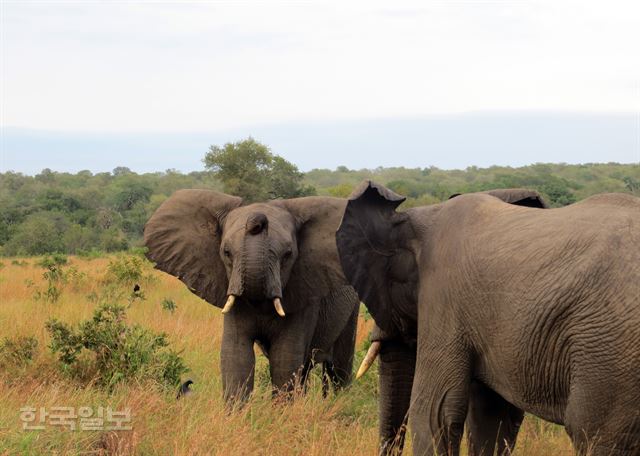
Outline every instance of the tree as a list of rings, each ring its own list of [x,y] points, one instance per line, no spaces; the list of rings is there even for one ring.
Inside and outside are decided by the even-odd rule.
[[[225,192],[242,197],[246,202],[264,201],[269,199],[298,197],[315,194],[315,189],[302,184],[304,176],[295,165],[276,155],[272,154],[268,147],[256,141],[252,137],[245,140],[233,143],[226,143],[223,147],[211,146],[203,160],[206,168],[214,172],[216,177],[222,181]]]
[[[56,252],[65,252],[65,247],[63,236],[68,229],[70,223],[63,213],[55,211],[42,211],[28,216],[16,229],[15,234],[6,245],[3,253],[6,255],[38,255]]]

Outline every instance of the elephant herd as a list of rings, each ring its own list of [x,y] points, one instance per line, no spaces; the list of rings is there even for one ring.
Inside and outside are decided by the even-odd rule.
[[[228,402],[244,401],[253,390],[256,343],[268,358],[274,392],[287,391],[303,383],[314,364],[322,362],[325,386],[344,387],[351,381],[358,310],[362,300],[375,320],[372,343],[359,375],[378,357],[380,454],[401,453],[407,424],[411,427],[413,451],[415,455],[458,455],[464,429],[467,433],[470,455],[506,454],[512,450],[525,412],[564,425],[579,455],[640,455],[640,199],[626,194],[601,194],[563,208],[549,209],[538,193],[520,188],[456,195],[443,203],[397,211],[404,198],[375,182],[365,181],[347,198],[309,197],[243,205],[241,198],[207,190],[180,190],[163,203],[146,224],[144,236],[149,258],[160,269],[179,278],[197,295],[222,310],[224,317],[221,356],[223,395]]]

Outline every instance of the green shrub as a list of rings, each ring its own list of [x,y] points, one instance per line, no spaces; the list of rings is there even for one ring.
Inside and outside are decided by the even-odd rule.
[[[161,304],[163,309],[172,312],[170,313],[174,313],[177,308],[177,306],[174,300],[169,298],[164,298]]]
[[[105,253],[100,250],[93,248],[89,250],[82,250],[82,249],[77,251],[77,256],[86,260],[90,260],[103,257]]]
[[[59,254],[54,254],[49,256],[44,257],[41,261],[35,264],[47,270],[43,273],[43,277],[46,281],[48,287],[44,291],[36,288],[34,295],[34,299],[54,303],[58,301],[62,293],[63,288],[71,275],[76,279],[79,274],[76,268],[71,271],[65,271],[63,267],[68,261],[65,255]]]
[[[153,281],[153,276],[145,269],[150,269],[150,263],[145,259],[138,256],[122,255],[110,261],[104,279],[105,284],[111,284],[121,286],[133,287],[137,283],[149,283]]]
[[[37,355],[38,351],[38,342],[33,336],[21,336],[14,338],[5,338],[0,345],[0,366],[6,368],[11,366],[18,367],[22,367],[30,364]]]
[[[138,325],[126,325],[126,307],[116,304],[103,304],[95,311],[92,319],[81,323],[76,328],[54,319],[47,322],[46,327],[52,339],[50,347],[53,353],[57,353],[62,370],[74,378],[84,381],[94,381],[101,386],[111,389],[120,382],[132,380],[138,381],[151,380],[164,386],[175,387],[180,383],[180,378],[188,370],[179,354],[168,348],[169,343],[164,333],[156,334]]]

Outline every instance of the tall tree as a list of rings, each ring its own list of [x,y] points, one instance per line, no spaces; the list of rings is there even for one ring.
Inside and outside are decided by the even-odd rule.
[[[256,141],[251,137],[245,140],[232,143],[226,143],[223,147],[211,146],[204,158],[205,167],[215,173],[216,177],[222,181],[225,192],[242,197],[246,202],[264,201],[269,199],[298,197],[315,194],[315,188],[302,185],[304,175],[299,171],[295,165],[272,153],[267,146]]]

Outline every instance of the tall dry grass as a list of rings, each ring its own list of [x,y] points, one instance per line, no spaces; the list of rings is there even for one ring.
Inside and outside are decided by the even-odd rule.
[[[268,365],[262,354],[257,357],[256,391],[246,407],[231,413],[227,411],[221,398],[219,359],[222,318],[218,309],[205,303],[187,290],[178,280],[160,272],[153,272],[154,282],[142,286],[146,300],[134,302],[128,312],[129,321],[169,335],[173,347],[181,351],[191,371],[187,376],[194,380],[194,393],[177,402],[174,391],[163,390],[150,384],[129,384],[120,386],[110,393],[95,387],[82,387],[60,373],[54,357],[48,350],[49,339],[44,322],[53,317],[71,324],[90,318],[96,306],[87,296],[101,291],[101,285],[109,260],[105,258],[89,260],[70,258],[71,265],[87,276],[66,286],[59,301],[51,303],[33,299],[34,287],[43,287],[42,268],[35,265],[37,259],[21,259],[26,265],[12,264],[12,259],[2,259],[3,266],[0,270],[0,338],[32,335],[39,341],[40,355],[27,367],[0,372],[0,454],[189,454],[240,455],[256,454],[309,455],[376,455],[377,445],[376,374],[371,373],[345,391],[322,399],[319,375],[312,376],[308,393],[290,401],[272,401],[268,383]],[[132,431],[70,431],[50,426],[43,431],[23,431],[19,418],[20,408],[25,406],[48,407],[58,406],[132,408]],[[520,435],[516,455],[572,455],[570,442],[561,428],[527,416]],[[373,322],[361,318],[358,324],[358,362],[363,355],[362,347]],[[162,309],[161,303],[164,298],[174,299],[178,307],[174,313]]]

